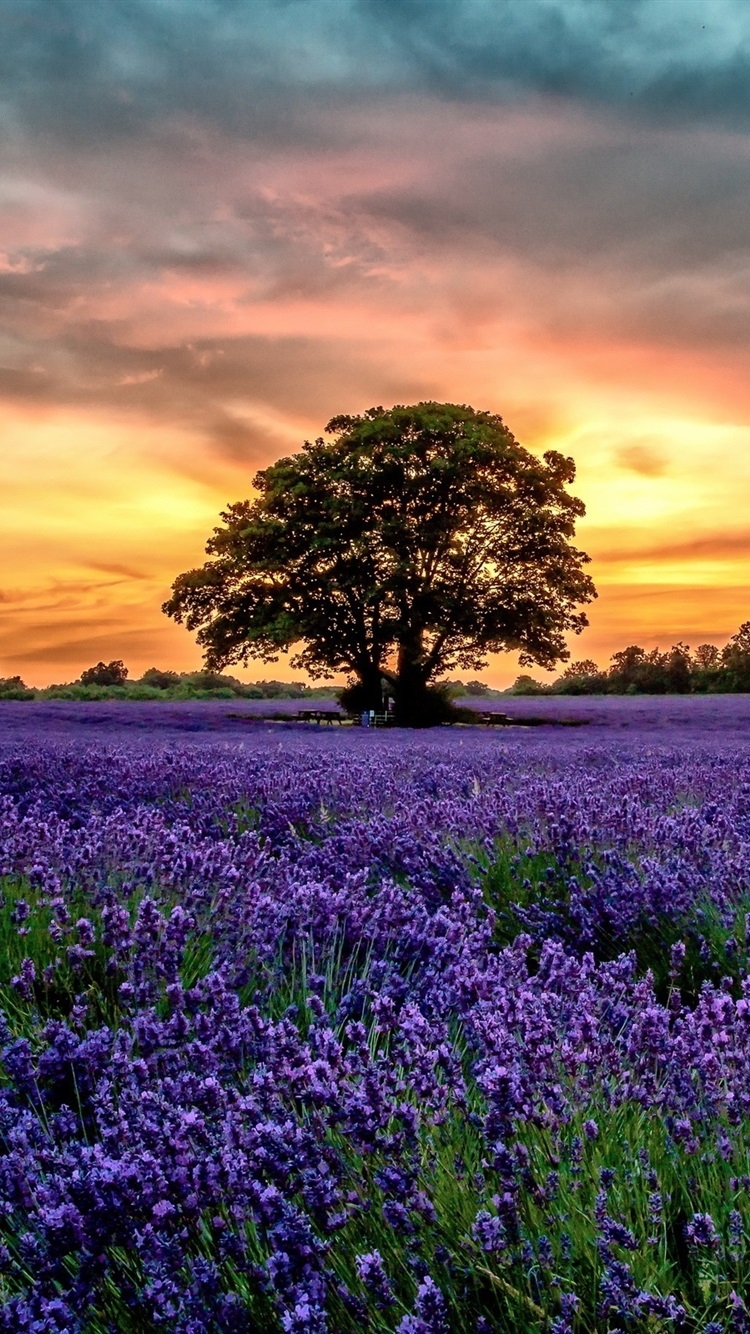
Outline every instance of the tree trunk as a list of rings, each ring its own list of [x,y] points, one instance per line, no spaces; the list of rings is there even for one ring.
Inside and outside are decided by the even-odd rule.
[[[407,727],[425,727],[436,721],[434,717],[434,694],[427,685],[423,646],[421,633],[415,633],[401,643],[398,654],[397,671],[393,684],[395,721],[397,725]]]
[[[339,699],[342,706],[351,715],[357,716],[364,712],[381,712],[383,708],[383,694],[380,668],[368,663],[362,665],[361,661],[357,664],[352,663],[352,669],[355,679],[350,681],[339,694]]]
[[[362,691],[362,709],[379,713],[383,711],[383,695],[381,674],[379,668],[369,668],[365,671],[360,672],[360,680]]]

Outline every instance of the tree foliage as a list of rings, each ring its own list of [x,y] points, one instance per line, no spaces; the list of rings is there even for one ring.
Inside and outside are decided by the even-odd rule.
[[[145,685],[149,686],[162,690],[169,690],[179,685],[180,677],[178,673],[170,670],[163,670],[153,667],[145,670],[141,678],[141,682]]]
[[[27,700],[34,697],[34,691],[28,688],[22,679],[18,674],[11,677],[0,677],[0,700]]]
[[[647,650],[637,645],[631,645],[613,654],[608,670],[602,670],[591,659],[573,663],[548,687],[536,682],[537,692],[560,694],[659,694],[750,693],[750,622],[744,622],[723,648],[705,642],[693,650],[681,641],[663,653],[659,648]]]
[[[85,685],[108,686],[117,686],[124,685],[129,671],[122,660],[113,660],[106,664],[102,661],[82,672],[80,678],[80,684]]]
[[[750,622],[744,622],[722,651],[721,656],[721,667],[727,679],[726,689],[738,692],[750,692]]]
[[[688,693],[691,688],[691,674],[692,662],[689,646],[679,642],[666,653],[661,653],[658,648],[647,651],[635,645],[613,654],[609,676],[617,691],[635,693]]]
[[[281,651],[296,650],[293,665],[317,677],[348,670],[362,687],[363,697],[379,702],[382,677],[391,684],[400,721],[413,722],[423,717],[429,682],[454,668],[481,670],[489,653],[515,649],[522,663],[549,666],[568,656],[564,637],[587,624],[579,606],[596,596],[584,566],[589,558],[570,544],[583,504],[565,490],[576,472],[572,460],[550,450],[541,460],[520,446],[497,415],[453,404],[423,403],[411,407],[373,408],[362,415],[335,417],[325,430],[332,440],[318,439],[259,473],[253,481],[258,498],[229,505],[207,545],[208,562],[178,577],[164,611],[196,632],[210,669],[257,658],[272,662]]]

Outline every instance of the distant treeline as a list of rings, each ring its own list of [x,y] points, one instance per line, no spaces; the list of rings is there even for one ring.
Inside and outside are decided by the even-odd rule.
[[[750,693],[750,622],[745,622],[723,648],[703,643],[693,650],[685,643],[678,643],[665,652],[630,646],[614,654],[607,670],[601,670],[593,660],[574,661],[552,684],[546,685],[527,675],[518,676],[510,693],[523,695],[662,694]]]
[[[254,683],[244,683],[231,676],[203,671],[184,673],[150,668],[139,678],[130,680],[128,669],[120,659],[108,663],[100,662],[82,672],[77,680],[40,689],[28,687],[19,676],[0,678],[0,699],[42,699],[91,700],[114,699],[154,700],[219,699],[243,698],[251,700],[330,697],[336,694],[334,687],[311,687],[304,683],[264,680]]]
[[[681,641],[664,652],[632,645],[614,654],[607,669],[602,669],[590,658],[573,662],[549,685],[523,673],[507,691],[498,691],[480,680],[452,680],[439,683],[442,691],[452,700],[468,697],[498,698],[503,694],[526,695],[674,694],[750,693],[750,622],[745,622],[723,648],[703,643],[693,650]],[[87,668],[76,681],[38,689],[26,686],[19,676],[0,678],[0,699],[154,699],[266,699],[337,698],[341,688],[333,685],[313,687],[301,681],[264,680],[247,684],[231,676],[205,671],[185,673],[150,668],[138,679],[130,679],[128,669],[120,659]]]

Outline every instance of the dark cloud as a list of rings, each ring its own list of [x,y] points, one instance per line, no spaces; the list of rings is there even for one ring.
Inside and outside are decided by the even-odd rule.
[[[0,397],[16,402],[106,409],[116,414],[140,416],[193,431],[229,462],[258,466],[270,453],[289,449],[289,439],[266,422],[261,425],[253,417],[253,408],[318,420],[320,430],[334,411],[351,409],[384,396],[389,401],[413,401],[420,397],[421,385],[405,370],[401,373],[381,363],[381,351],[376,342],[351,345],[343,338],[271,338],[259,335],[197,340],[186,344],[139,348],[117,343],[117,326],[91,323],[47,341],[32,338],[14,347],[16,367],[0,367]],[[244,401],[245,411],[227,409],[226,402]],[[346,402],[342,404],[341,384],[346,384]]]
[[[306,336],[203,330],[225,287],[241,316],[261,305],[314,301],[320,308],[380,302],[392,321],[432,308],[447,337],[492,323],[508,296],[490,277],[507,259],[526,270],[523,316],[558,338],[579,334],[742,351],[749,337],[750,289],[746,214],[750,167],[746,138],[733,132],[749,114],[750,10],[743,0],[674,0],[368,0],[55,0],[5,0],[0,7],[0,115],[6,131],[0,246],[0,292],[7,338],[0,342],[0,394],[25,401],[108,406],[195,425],[226,458],[252,461],[262,449],[263,430],[232,406],[243,395],[292,414],[329,416],[342,382],[356,404],[424,396],[424,373],[385,371],[377,340],[361,323],[339,334],[311,329]],[[220,296],[185,295],[184,335],[142,308],[148,288],[213,283]],[[432,279],[403,285],[400,273],[434,259],[491,275],[472,287],[471,275],[445,296]],[[320,181],[283,177],[300,157],[321,163]],[[343,167],[331,186],[325,169],[342,157],[352,165],[350,181]],[[542,128],[537,135],[510,113],[524,107]],[[165,294],[161,307],[175,320],[175,303]]]
[[[748,124],[750,12],[743,0],[715,0],[709,5],[687,0],[493,0],[225,0],[99,0],[95,3],[66,0],[5,0],[1,16],[3,57],[0,67],[11,125],[21,123],[52,137],[119,140],[166,116],[196,115],[238,133],[299,139],[301,125],[314,137],[315,121],[298,121],[300,107],[321,97],[345,100],[355,92],[426,92],[451,99],[508,100],[528,93],[615,104],[643,117]]]
[[[501,142],[502,126],[498,126],[498,144],[488,144],[462,163],[450,163],[450,189],[441,193],[439,179],[429,188],[416,186],[400,192],[374,191],[362,202],[367,209],[396,219],[418,232],[446,242],[471,233],[512,252],[525,254],[548,267],[618,253],[623,259],[636,250],[640,268],[678,268],[697,265],[723,251],[747,247],[746,201],[750,182],[750,158],[731,141],[709,145],[689,138],[645,137],[618,125],[571,124],[569,137],[549,133],[546,143],[526,145],[520,136],[516,151]]]

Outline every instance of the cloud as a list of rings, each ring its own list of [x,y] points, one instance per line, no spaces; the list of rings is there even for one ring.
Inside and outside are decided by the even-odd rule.
[[[147,581],[152,577],[141,571],[128,566],[116,563],[90,562],[90,568],[103,573],[118,575],[128,580],[139,581]]]
[[[615,548],[598,552],[597,561],[608,564],[629,563],[646,560],[655,564],[660,561],[721,560],[731,558],[750,559],[750,528],[734,531],[719,530],[678,541],[670,541],[629,548]]]
[[[216,452],[231,463],[258,467],[267,458],[274,432],[261,428],[252,422],[224,413],[215,418],[211,426],[211,442]],[[277,448],[280,454],[284,443],[279,437]]]
[[[684,523],[712,524],[700,476],[687,473],[678,424],[659,435],[659,421],[706,423],[690,445],[724,498],[744,504],[750,478],[735,479],[750,408],[746,369],[750,331],[750,272],[745,208],[750,182],[750,104],[746,98],[750,15],[744,0],[713,0],[711,7],[659,0],[409,0],[142,0],[4,0],[0,49],[0,395],[4,486],[3,557],[14,569],[65,561],[74,529],[79,570],[95,503],[112,598],[124,627],[143,623],[148,570],[181,568],[199,554],[214,509],[249,487],[253,471],[318,431],[333,413],[436,396],[500,410],[525,442],[539,449],[571,437],[596,531],[661,516],[665,543]],[[175,653],[179,635],[161,641],[157,606],[148,632]],[[153,547],[167,527],[174,536],[157,560]],[[81,467],[80,439],[85,435],[93,466]],[[722,423],[741,432],[715,443]],[[29,531],[15,539],[22,509]]]
[[[555,114],[543,106],[475,112],[410,100],[381,110],[371,120],[362,106],[349,121],[354,150],[336,147],[335,117],[327,117],[331,143],[325,150],[270,151],[249,170],[243,142],[221,137],[194,162],[189,138],[158,149],[148,140],[127,151],[133,175],[97,156],[78,160],[77,211],[84,234],[77,244],[33,252],[29,269],[0,275],[7,339],[0,351],[0,390],[28,403],[104,405],[186,423],[231,451],[239,445],[237,398],[269,402],[296,417],[330,416],[345,384],[353,405],[426,396],[444,379],[429,346],[463,354],[525,338],[583,360],[617,342],[654,362],[654,347],[698,350],[705,366],[713,360],[743,384],[750,311],[750,264],[745,255],[744,199],[750,184],[750,153],[722,134],[703,140],[627,130],[573,111]],[[32,155],[26,169],[43,174],[52,167]],[[691,376],[683,390],[694,393],[701,376]]]
[[[663,448],[659,443],[655,443],[647,440],[635,441],[620,446],[615,453],[616,460],[619,465],[641,475],[648,477],[655,477],[662,476],[668,468],[668,461]]]
[[[6,0],[3,13],[4,37],[0,77],[12,96],[8,122],[72,144],[105,138],[117,144],[168,118],[190,116],[254,138],[284,139],[295,119],[294,138],[314,138],[314,122],[304,128],[304,108],[322,98],[343,100],[367,92],[389,97],[406,89],[455,100],[509,101],[529,93],[613,105],[635,117],[748,124],[748,41],[750,18],[743,0],[714,0],[710,6],[647,0],[619,5],[603,0],[465,0],[261,0],[245,5],[222,0],[182,0],[178,7],[160,0],[106,0],[82,7],[76,0],[57,0],[53,14],[46,0]]]
[[[38,271],[44,267],[44,263],[36,264],[28,255],[22,254],[14,257],[7,252],[0,252],[0,274],[24,274],[35,271]]]
[[[138,385],[150,383],[159,378],[163,375],[163,367],[156,369],[146,370],[136,373],[127,374],[120,378],[117,385],[126,386]]]

